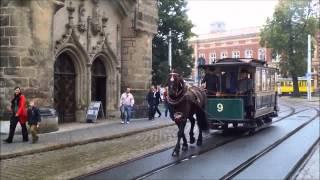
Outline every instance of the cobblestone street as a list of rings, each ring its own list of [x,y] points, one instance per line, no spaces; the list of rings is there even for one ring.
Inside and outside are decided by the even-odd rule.
[[[0,144],[4,147],[1,147],[3,155],[10,153],[9,150],[15,147],[27,151],[31,148],[37,148],[33,145],[45,146],[49,146],[48,142],[60,137],[59,139],[67,134],[69,129],[71,135],[80,139],[86,138],[98,138],[97,133],[103,137],[114,136],[118,133],[128,134],[127,135],[100,141],[91,141],[91,143],[64,148],[52,151],[47,151],[39,153],[27,155],[22,155],[12,158],[7,158],[1,159],[0,175],[0,179],[68,179],[92,172],[96,170],[111,166],[166,148],[171,147],[175,144],[176,140],[177,127],[173,124],[171,120],[158,118],[154,121],[140,120],[135,120],[129,125],[121,125],[119,121],[102,124],[92,124],[91,129],[86,129],[72,130],[72,127],[61,128],[61,133],[43,134],[40,138],[42,142],[38,144],[29,145],[28,143],[22,143],[18,141],[12,144]],[[296,175],[294,179],[319,179],[319,144],[318,147]],[[142,131],[139,133],[128,133],[129,131],[133,132],[138,129]],[[293,103],[298,103],[304,100],[300,99]],[[185,131],[188,138],[188,126]],[[81,126],[87,127],[87,124],[81,124]],[[55,143],[67,143],[63,141]],[[154,129],[156,126],[163,127]],[[22,137],[18,136],[18,139]]]
[[[176,126],[170,126],[170,127],[149,131],[125,137],[112,140],[71,147],[59,150],[46,152],[32,155],[23,156],[11,159],[3,160],[1,162],[1,174],[0,179],[66,179],[93,171],[105,167],[129,160],[143,155],[152,152],[174,145],[176,138]]]

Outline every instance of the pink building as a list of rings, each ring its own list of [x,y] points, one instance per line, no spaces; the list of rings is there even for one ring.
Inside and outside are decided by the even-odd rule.
[[[194,48],[194,56],[195,66],[193,70],[192,77],[193,79],[197,79],[196,75],[197,73],[197,62],[200,57],[203,57],[205,60],[205,64],[214,63],[217,59],[226,58],[253,58],[265,61],[270,65],[272,61],[271,53],[271,49],[267,48],[261,47],[259,43],[260,41],[260,27],[248,27],[250,28],[235,29],[227,31],[200,35],[194,38],[189,41],[190,45]]]

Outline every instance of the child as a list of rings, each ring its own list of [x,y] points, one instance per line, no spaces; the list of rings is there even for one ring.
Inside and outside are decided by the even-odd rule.
[[[29,104],[30,106],[28,110],[28,123],[30,127],[30,129],[32,136],[32,143],[36,143],[37,142],[39,137],[38,137],[37,133],[41,120],[40,113],[39,109],[35,106],[35,100],[31,100]]]

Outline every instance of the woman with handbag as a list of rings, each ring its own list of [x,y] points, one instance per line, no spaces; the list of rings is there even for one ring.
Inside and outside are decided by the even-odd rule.
[[[11,108],[10,110],[12,114],[11,117],[10,122],[10,126],[8,138],[4,140],[4,141],[8,143],[12,143],[13,138],[15,131],[17,123],[19,122],[21,126],[23,141],[26,142],[28,141],[28,133],[26,125],[27,118],[26,99],[24,95],[22,95],[21,90],[19,87],[17,87],[13,90],[15,91],[13,99],[11,101]]]

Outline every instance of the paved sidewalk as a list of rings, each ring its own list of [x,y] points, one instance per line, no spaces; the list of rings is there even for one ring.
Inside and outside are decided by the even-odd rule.
[[[320,162],[319,164],[320,145],[318,144],[316,148],[307,161],[299,171],[294,179],[299,180],[318,180],[320,179],[319,166]]]
[[[318,107],[319,107],[320,103],[320,97],[316,96],[312,96],[310,101],[308,101],[306,96],[296,97],[286,96],[282,96],[278,99],[293,103],[302,102],[307,103],[313,106]]]
[[[22,136],[19,134],[15,134],[13,142],[14,143],[8,144],[1,141],[7,137],[7,135],[1,135],[0,159],[5,159],[14,157],[24,155],[47,151],[83,144],[105,140],[113,139],[119,137],[130,135],[140,132],[159,128],[173,125],[174,123],[171,119],[163,117],[161,118],[157,118],[152,121],[145,119],[132,119],[130,124],[121,124],[119,119],[104,120],[100,120],[96,123],[75,123],[63,124],[59,125],[59,130],[55,132],[43,134],[39,134],[39,141],[35,144],[30,144],[31,141],[27,142],[22,142]],[[29,135],[30,140],[32,135]]]

